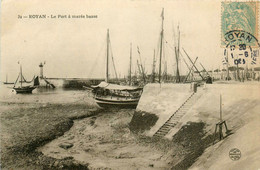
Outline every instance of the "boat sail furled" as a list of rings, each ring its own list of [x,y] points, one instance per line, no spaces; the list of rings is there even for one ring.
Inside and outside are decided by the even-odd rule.
[[[101,82],[99,85],[95,86],[91,86],[93,90],[92,91],[94,95],[94,98],[97,104],[101,107],[107,107],[128,108],[136,108],[137,105],[141,96],[141,95],[143,88],[130,86],[126,86],[109,83],[109,55],[110,40],[109,37],[109,29],[107,32],[107,46],[106,67],[106,75],[105,82]]]
[[[20,66],[20,72],[14,84],[14,85],[13,89],[17,92],[15,93],[32,93],[33,90],[39,85],[39,81],[38,76],[33,78],[32,81],[29,82],[25,80],[24,76],[22,74],[22,66]]]

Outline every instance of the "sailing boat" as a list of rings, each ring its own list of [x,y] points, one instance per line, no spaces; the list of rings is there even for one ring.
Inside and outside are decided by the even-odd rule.
[[[140,99],[143,88],[130,86],[126,86],[109,83],[109,47],[110,43],[109,34],[109,30],[107,30],[107,45],[106,66],[106,75],[105,82],[101,82],[99,85],[95,86],[91,86],[93,90],[92,91],[94,95],[94,98],[97,104],[101,107],[107,107],[128,108],[136,108]],[[130,57],[131,59],[131,54]]]
[[[33,90],[39,85],[39,81],[38,76],[33,78],[32,81],[28,82],[27,82],[22,74],[22,66],[20,66],[20,72],[18,76],[16,81],[15,81],[13,89],[17,92],[15,93],[32,93]],[[19,79],[20,77],[20,81]]]
[[[9,82],[8,81],[8,75],[6,75],[6,82],[2,83],[5,84],[13,84],[15,83]]]

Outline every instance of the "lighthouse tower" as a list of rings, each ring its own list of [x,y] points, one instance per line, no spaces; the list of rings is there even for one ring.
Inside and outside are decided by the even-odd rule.
[[[44,64],[42,62],[39,64],[40,70],[40,77],[42,80],[43,76],[43,68]]]

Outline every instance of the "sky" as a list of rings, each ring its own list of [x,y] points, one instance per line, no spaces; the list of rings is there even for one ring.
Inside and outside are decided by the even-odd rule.
[[[131,0],[100,0],[96,1],[88,0],[24,0],[20,1],[12,0],[3,0],[1,4],[1,71],[0,78],[3,82],[7,74],[10,81],[14,81],[19,73],[19,68],[18,61],[22,65],[24,77],[30,80],[33,76],[39,74],[39,66],[40,62],[47,62],[44,66],[44,76],[55,78],[105,78],[106,44],[107,28],[110,32],[110,38],[114,61],[117,73],[121,78],[128,74],[129,66],[130,43],[132,43],[133,70],[137,69],[136,59],[141,59],[147,73],[151,73],[154,49],[156,54],[157,65],[156,70],[158,70],[158,60],[159,62],[158,48],[161,26],[161,19],[162,8],[164,8],[164,48],[165,54],[163,58],[163,63],[167,62],[167,72],[173,74],[176,69],[175,53],[173,49],[176,44],[176,38],[177,26],[179,26],[180,32],[180,52],[186,57],[182,49],[183,47],[194,61],[198,56],[198,62],[203,64],[207,70],[222,68],[223,48],[221,48],[221,1],[209,1],[203,0],[195,1],[185,0],[181,1],[167,0],[143,0],[139,1]],[[51,16],[66,15],[97,15],[97,18],[51,18]],[[26,18],[19,19],[18,15],[24,16],[35,15],[45,15],[50,17],[48,18],[38,19]],[[181,57],[180,67],[182,75],[188,71]],[[139,47],[140,57],[137,51],[137,45]],[[199,64],[198,65],[199,69],[202,70]],[[187,56],[184,60],[188,61]]]

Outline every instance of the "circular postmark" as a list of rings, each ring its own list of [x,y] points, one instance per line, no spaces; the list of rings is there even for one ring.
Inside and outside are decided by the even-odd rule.
[[[241,151],[239,149],[235,148],[231,149],[229,152],[229,156],[231,160],[236,161],[240,159],[241,157]]]
[[[256,65],[260,53],[259,52],[260,43],[258,41],[255,36],[245,31],[239,30],[234,30],[227,32],[224,36],[226,46],[224,50],[225,62],[229,62],[231,65],[236,66],[241,66]]]

